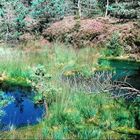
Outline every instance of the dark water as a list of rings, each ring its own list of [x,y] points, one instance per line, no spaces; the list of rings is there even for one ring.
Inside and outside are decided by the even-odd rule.
[[[108,65],[113,68],[115,69],[116,73],[113,78],[116,80],[120,80],[124,81],[124,80],[135,88],[140,90],[140,62],[132,61],[125,60],[109,59],[100,59],[99,61],[99,65],[100,64],[104,66]]]
[[[31,93],[24,93],[23,91],[17,90],[16,91],[12,91],[6,92],[6,95],[14,98],[15,99],[11,102],[7,106],[3,108],[3,110],[5,113],[5,115],[1,117],[0,121],[0,129],[3,130],[9,130],[13,127],[15,128],[28,125],[32,125],[37,123],[41,121],[41,120],[45,114],[46,110],[44,105],[35,105],[31,99],[33,97],[29,94]]]

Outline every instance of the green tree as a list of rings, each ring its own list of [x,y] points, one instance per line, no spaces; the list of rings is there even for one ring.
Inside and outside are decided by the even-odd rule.
[[[38,23],[37,29],[38,28],[37,32],[38,31],[41,32],[43,28],[47,26],[49,22],[53,21],[54,20],[59,19],[64,16],[65,7],[64,4],[64,0],[48,0],[50,1],[42,0],[27,0],[29,1],[21,0],[3,0],[1,1],[0,2],[0,24],[2,28],[0,30],[0,34],[1,34],[0,38],[6,40],[4,41],[18,40],[19,35],[24,33],[26,31],[27,27],[29,21],[25,19],[27,18],[25,17],[29,17],[34,20]]]
[[[0,30],[0,34],[1,34],[0,38],[5,40],[6,42],[12,40],[17,40],[19,35],[21,34],[25,26],[25,22],[24,19],[26,16],[28,12],[28,10],[20,0],[2,0],[0,3],[1,6],[0,7],[1,14],[0,15],[0,24],[2,28]]]
[[[139,18],[140,12],[140,1],[136,0],[126,0],[128,1],[124,0],[119,1],[118,3],[118,1],[115,3],[113,3],[110,5],[108,10],[110,11],[110,15],[121,19],[130,19],[137,18],[135,19]]]

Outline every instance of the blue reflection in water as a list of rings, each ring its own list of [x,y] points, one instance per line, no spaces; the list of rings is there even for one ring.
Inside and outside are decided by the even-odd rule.
[[[9,96],[10,96],[14,98],[14,101],[13,101],[5,107],[3,109],[5,113],[5,115],[1,117],[0,129],[3,130],[8,130],[12,128],[12,126],[16,127],[20,127],[22,126],[35,124],[39,122],[43,117],[44,116],[46,111],[45,110],[45,106],[43,105],[38,105],[34,104],[32,100],[31,101],[31,96],[27,95],[30,93],[25,93],[19,90],[15,91],[7,92],[6,95]]]

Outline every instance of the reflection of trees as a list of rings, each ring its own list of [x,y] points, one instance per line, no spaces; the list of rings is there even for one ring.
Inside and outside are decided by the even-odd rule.
[[[23,97],[19,96],[17,97],[15,97],[15,105],[18,109],[19,107],[20,113],[23,113],[24,109],[23,101],[24,101]]]
[[[6,96],[9,99],[11,99],[10,102],[11,103],[9,107],[7,108],[5,108],[5,112],[8,113],[3,116],[2,117],[3,120],[1,121],[0,119],[0,130],[7,130],[11,129],[8,127],[12,125],[17,127],[24,124],[33,124],[37,122],[38,122],[37,118],[41,119],[44,115],[43,112],[45,112],[44,107],[42,104],[34,104],[34,102],[32,100],[34,95],[32,94],[28,94],[27,96],[27,92],[24,93],[20,91],[15,91],[17,92],[7,92],[8,96]],[[5,96],[3,96],[2,97],[2,92],[0,95],[0,102],[4,100]],[[36,113],[32,117],[29,111],[34,112]],[[21,114],[24,119],[23,120],[19,118]],[[26,112],[25,112],[27,108],[28,109],[30,109]],[[11,98],[12,96],[13,100]],[[0,118],[1,120],[1,115]]]
[[[41,104],[38,103],[34,104],[34,109],[38,109],[39,107],[43,107],[43,105],[44,104],[40,103]]]
[[[25,99],[25,98],[28,98],[27,96],[22,94],[21,95],[17,95],[15,96],[15,101],[14,104],[15,104],[15,107],[19,108],[20,113],[23,113],[24,112],[25,105],[23,103]],[[34,109],[37,109],[38,108],[41,107],[41,104],[34,104],[34,103],[33,104],[34,104]],[[32,102],[31,102],[32,103]]]

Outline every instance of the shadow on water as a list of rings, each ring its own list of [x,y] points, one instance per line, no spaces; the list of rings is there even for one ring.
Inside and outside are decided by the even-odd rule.
[[[99,64],[105,66],[105,65],[109,65],[111,67],[115,69],[116,73],[114,77],[113,78],[113,79],[118,80],[124,81],[124,80],[135,88],[139,90],[140,90],[140,62],[138,62],[130,60],[125,60],[109,59],[100,59],[99,62]]]
[[[7,91],[4,93],[8,96],[13,98],[14,100],[10,102],[7,106],[3,108],[3,110],[5,113],[0,119],[0,129],[4,131],[5,130],[9,130],[13,128],[13,127],[15,128],[28,125],[32,125],[40,122],[43,117],[45,114],[46,110],[44,105],[42,104],[34,104],[33,100],[32,102],[33,94],[25,92],[19,89],[17,89],[13,91]]]

